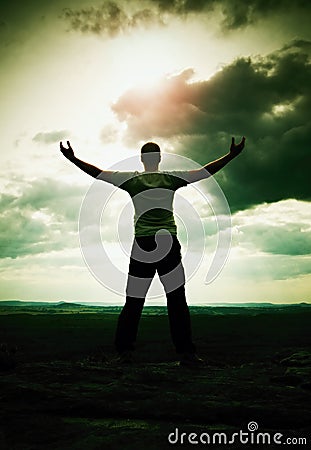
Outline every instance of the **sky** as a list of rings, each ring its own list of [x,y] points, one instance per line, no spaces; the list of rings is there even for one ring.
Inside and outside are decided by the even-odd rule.
[[[82,173],[59,153],[59,140],[70,141],[77,157],[104,169],[143,169],[139,164],[139,149],[145,141],[159,142],[163,153],[163,165],[176,161],[176,169],[198,167],[222,156],[228,152],[232,135],[238,140],[245,134],[247,146],[240,155],[214,177],[178,191],[176,202],[176,213],[183,253],[188,255],[186,267],[188,301],[190,305],[231,302],[258,302],[289,303],[310,302],[311,237],[310,174],[311,101],[310,74],[311,33],[310,29],[311,5],[308,1],[177,0],[129,1],[18,0],[0,5],[0,128],[1,136],[0,171],[0,299],[100,302],[109,305],[123,305],[129,250],[133,238],[130,196]],[[100,186],[89,216],[102,219],[99,225],[102,244],[112,263],[120,272],[120,280],[100,259],[95,262],[104,275],[97,277],[80,246],[81,235],[87,227],[79,212],[90,199],[94,184]],[[230,210],[232,240],[228,258],[213,282],[205,282],[219,242],[218,215],[213,188]],[[164,293],[156,279],[147,304],[165,304]]]

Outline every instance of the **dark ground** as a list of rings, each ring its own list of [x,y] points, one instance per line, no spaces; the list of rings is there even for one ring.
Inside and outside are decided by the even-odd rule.
[[[205,444],[168,444],[168,435],[178,427],[180,433],[203,433],[226,432],[229,440],[232,432],[247,431],[248,422],[255,421],[258,425],[258,432],[283,433],[282,441],[289,437],[305,437],[308,443],[297,447],[310,448],[311,436],[311,308],[284,311],[248,310],[243,308],[243,313],[217,315],[214,308],[213,314],[194,314],[192,318],[194,334],[200,355],[207,361],[206,367],[196,370],[179,367],[169,336],[167,316],[161,315],[145,315],[142,319],[137,349],[137,362],[131,366],[124,366],[113,363],[113,335],[118,315],[109,313],[25,314],[0,315],[0,341],[2,345],[0,361],[0,449],[18,450],[39,449],[57,450],[134,449],[161,450],[167,448],[207,448]],[[275,448],[281,446],[237,445],[226,445],[213,444],[211,448]]]

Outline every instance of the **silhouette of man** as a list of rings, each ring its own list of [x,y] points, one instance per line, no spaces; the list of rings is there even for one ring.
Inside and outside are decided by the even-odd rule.
[[[125,304],[119,316],[115,337],[115,346],[121,362],[131,362],[134,349],[141,315],[146,295],[153,278],[157,272],[166,294],[168,315],[172,341],[179,356],[180,364],[190,366],[196,366],[203,362],[196,354],[196,348],[192,340],[191,323],[190,316],[185,294],[185,277],[181,254],[181,247],[177,237],[177,231],[173,213],[173,200],[176,190],[190,183],[205,179],[219,171],[243,150],[245,142],[244,136],[240,143],[236,145],[233,137],[229,152],[224,156],[196,170],[163,172],[159,171],[161,156],[160,148],[156,143],[148,142],[141,149],[141,159],[145,170],[141,172],[123,172],[102,170],[79,159],[75,155],[68,140],[66,149],[60,141],[60,149],[65,157],[83,171],[95,178],[112,184],[128,192],[133,200],[135,215],[134,219],[135,229],[135,235],[131,253],[126,291],[126,299]]]

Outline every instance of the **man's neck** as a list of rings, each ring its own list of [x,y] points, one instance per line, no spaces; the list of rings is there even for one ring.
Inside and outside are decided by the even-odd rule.
[[[150,172],[148,173],[153,172],[157,172],[159,171],[159,167],[158,166],[151,168],[146,168],[146,166],[144,172],[146,173]]]

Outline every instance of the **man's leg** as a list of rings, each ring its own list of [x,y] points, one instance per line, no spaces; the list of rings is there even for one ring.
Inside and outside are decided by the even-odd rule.
[[[117,326],[115,338],[115,346],[118,353],[121,353],[134,350],[138,329],[139,322],[144,303],[144,299],[127,296],[126,298],[126,302],[119,316]]]
[[[136,259],[135,247],[139,242],[139,246],[143,248],[147,251],[150,245],[148,245],[148,239],[135,238],[133,245],[129,267],[129,271],[126,290],[126,302],[119,316],[115,338],[115,344],[117,352],[121,353],[134,350],[137,336],[139,323],[146,295],[156,271],[154,264],[148,264],[140,259]]]
[[[195,353],[195,346],[192,341],[191,322],[189,310],[186,300],[185,291],[185,279],[184,270],[181,259],[181,248],[178,240],[176,236],[173,236],[172,246],[168,254],[163,259],[157,267],[160,279],[164,287],[166,293],[169,322],[171,335],[173,343],[175,346],[177,353]]]
[[[195,353],[196,349],[192,341],[191,322],[189,310],[186,300],[185,293],[185,289],[184,285],[175,290],[167,293],[166,295],[171,337],[177,353]]]

